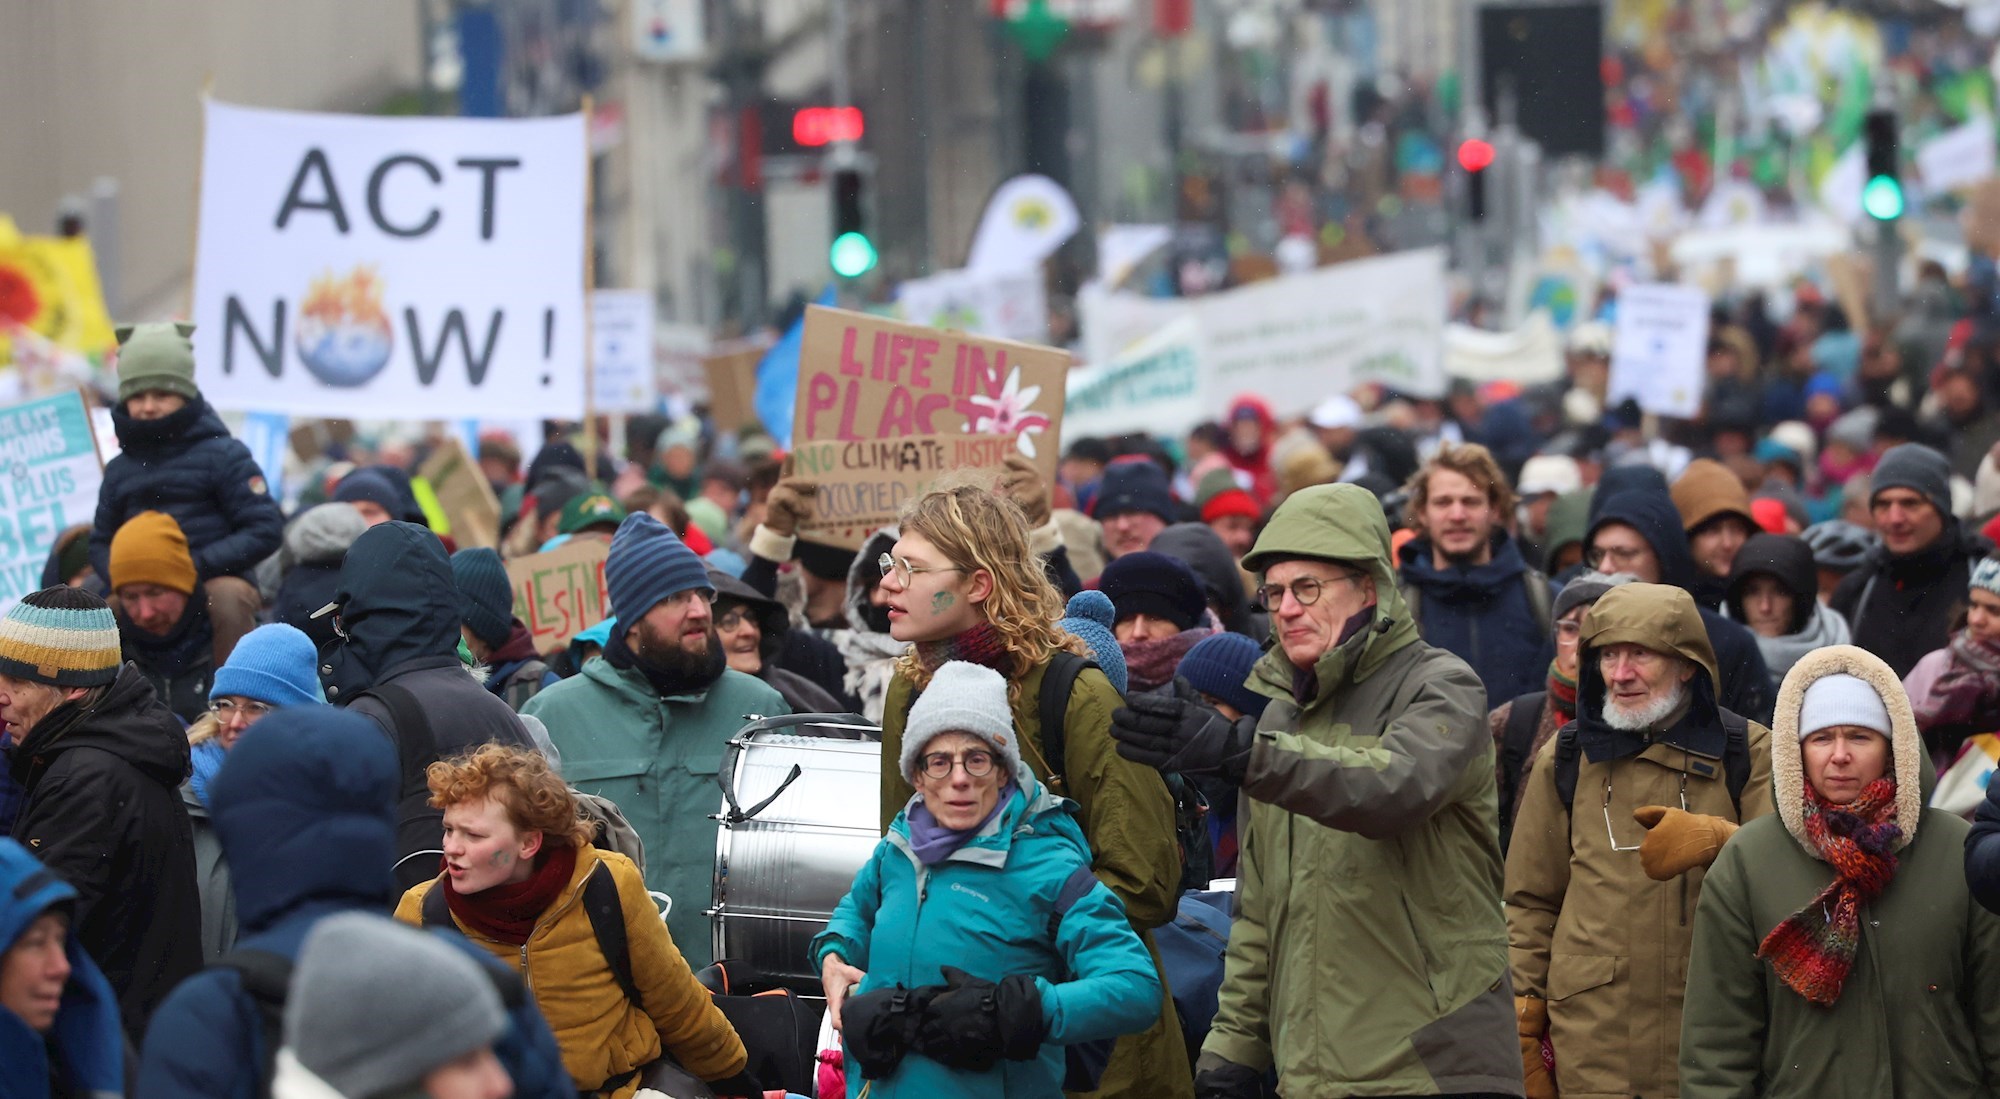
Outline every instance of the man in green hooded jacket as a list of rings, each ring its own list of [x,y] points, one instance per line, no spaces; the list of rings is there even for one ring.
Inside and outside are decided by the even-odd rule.
[[[1134,698],[1113,719],[1121,753],[1164,769],[1238,777],[1243,794],[1237,903],[1217,1015],[1197,1066],[1198,1097],[1255,1097],[1264,1073],[1274,1067],[1285,1095],[1522,1096],[1523,1088],[1507,969],[1493,758],[1483,686],[1461,659],[1423,642],[1396,589],[1386,519],[1373,494],[1351,484],[1309,487],[1285,499],[1243,562],[1261,575],[1275,644],[1254,667],[1247,686],[1273,700],[1260,720],[1232,722],[1168,698]]]

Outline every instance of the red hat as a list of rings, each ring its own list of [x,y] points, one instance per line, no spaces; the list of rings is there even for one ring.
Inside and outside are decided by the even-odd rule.
[[[1261,510],[1249,493],[1241,488],[1230,488],[1216,493],[1201,507],[1201,521],[1206,524],[1211,524],[1223,517],[1240,516],[1255,520],[1261,518]]]

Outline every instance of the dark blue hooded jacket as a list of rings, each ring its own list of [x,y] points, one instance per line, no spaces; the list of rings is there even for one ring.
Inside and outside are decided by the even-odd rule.
[[[390,867],[395,855],[396,754],[376,728],[362,718],[324,706],[278,710],[252,727],[233,748],[210,786],[210,814],[232,874],[241,931],[235,949],[268,951],[295,960],[306,934],[324,915],[355,910],[387,915],[397,898]],[[235,970],[211,967],[181,983],[155,1013],[144,1043],[137,1094],[148,1099],[256,1099],[265,1054],[262,1017]],[[515,1083],[515,1096],[530,1099],[574,1099],[574,1089],[546,1023],[532,1001],[515,1010],[495,1052]],[[456,934],[440,932],[481,963],[497,969],[499,962]]]
[[[1485,685],[1491,707],[1544,687],[1549,664],[1538,657],[1552,639],[1530,603],[1528,585],[1538,585],[1547,592],[1547,579],[1529,568],[1505,530],[1496,532],[1491,557],[1485,565],[1436,568],[1429,537],[1414,538],[1399,551],[1405,600],[1414,608],[1422,640],[1451,652],[1469,664]],[[1553,602],[1552,594],[1544,598],[1545,609]]]
[[[66,955],[72,971],[47,1039],[10,1011],[0,1006],[0,1099],[46,1099],[55,1093],[81,1098],[118,1096],[124,1093],[124,1043],[119,1005],[109,983],[73,934],[66,939]],[[0,838],[0,955],[4,955],[36,919],[58,905],[74,905],[77,892],[12,839]],[[61,1091],[52,1091],[51,1083],[59,1079]],[[49,1065],[51,1048],[58,1064]]]
[[[1586,546],[1591,545],[1598,530],[1613,521],[1634,528],[1653,549],[1660,566],[1659,582],[1684,589],[1693,595],[1697,571],[1676,506],[1663,486],[1628,490],[1595,500]],[[1754,636],[1747,629],[1706,608],[1698,607],[1716,656],[1721,678],[1719,704],[1740,716],[1768,726],[1772,719],[1774,695],[1768,669]]]
[[[232,436],[217,414],[199,397],[165,418],[148,421],[131,420],[122,402],[112,409],[113,426],[123,451],[106,464],[90,537],[89,557],[99,576],[109,578],[110,541],[123,522],[146,510],[161,510],[174,518],[186,537],[200,579],[243,575],[279,549],[285,525],[281,507],[269,494],[262,473],[247,448]]]

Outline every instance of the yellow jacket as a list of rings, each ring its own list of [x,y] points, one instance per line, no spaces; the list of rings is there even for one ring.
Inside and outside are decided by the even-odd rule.
[[[453,918],[460,931],[520,972],[556,1037],[566,1067],[581,1091],[593,1091],[611,1078],[657,1060],[665,1049],[689,1072],[705,1080],[725,1079],[743,1070],[748,1060],[740,1038],[692,973],[672,939],[635,866],[623,855],[589,847],[578,850],[575,870],[558,899],[536,924],[525,945],[517,947],[481,936]],[[601,864],[614,878],[625,919],[633,976],[646,1006],[643,1011],[625,997],[603,955],[582,902],[583,885]],[[394,916],[405,923],[421,925],[423,898],[438,884],[435,880],[414,886],[403,896]],[[611,1094],[618,1099],[627,1099],[637,1091],[636,1077]]]

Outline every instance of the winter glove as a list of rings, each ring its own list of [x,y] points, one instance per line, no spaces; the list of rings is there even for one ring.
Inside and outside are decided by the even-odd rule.
[[[1680,809],[1654,805],[1635,808],[1633,819],[1649,830],[1638,849],[1644,873],[1655,881],[1667,881],[1691,869],[1708,867],[1739,825],[1716,816],[1690,813]]]
[[[815,508],[817,485],[807,478],[787,477],[777,482],[768,493],[763,525],[774,534],[783,537],[795,537],[799,528],[812,520]]]
[[[767,1091],[746,1069],[728,1078],[708,1082],[710,1088],[719,1099],[763,1099]]]
[[[886,988],[849,996],[843,1005],[841,1035],[843,1046],[867,1080],[880,1079],[893,1073],[905,1055],[915,1046],[917,1033],[925,1008],[940,990],[937,986],[926,986],[914,989]]]
[[[1263,1074],[1246,1066],[1227,1061],[1213,1055],[1204,1055],[1203,1061],[1210,1062],[1209,1066],[1198,1071],[1194,1079],[1195,1099],[1261,1099]]]
[[[1117,752],[1126,759],[1172,773],[1218,776],[1241,786],[1247,769],[1256,727],[1256,718],[1247,716],[1232,722],[1199,700],[1184,678],[1175,678],[1173,696],[1135,694],[1112,714],[1111,732],[1117,743]]]
[[[1003,498],[1011,500],[1024,512],[1031,530],[1042,527],[1050,521],[1052,513],[1048,485],[1031,459],[1017,452],[1005,460],[996,493]]]
[[[918,1052],[950,1068],[982,1073],[996,1066],[1001,1058],[1027,1061],[1038,1055],[1049,1031],[1042,1012],[1039,991],[1030,977],[1015,975],[996,983],[980,979],[952,966],[941,967],[947,983],[924,1010],[914,1045]]]
[[[1543,1056],[1542,1048],[1548,1025],[1547,1002],[1540,997],[1516,996],[1515,1001],[1519,1039],[1523,1066],[1526,1099],[1559,1099],[1557,1088],[1549,1067]]]

